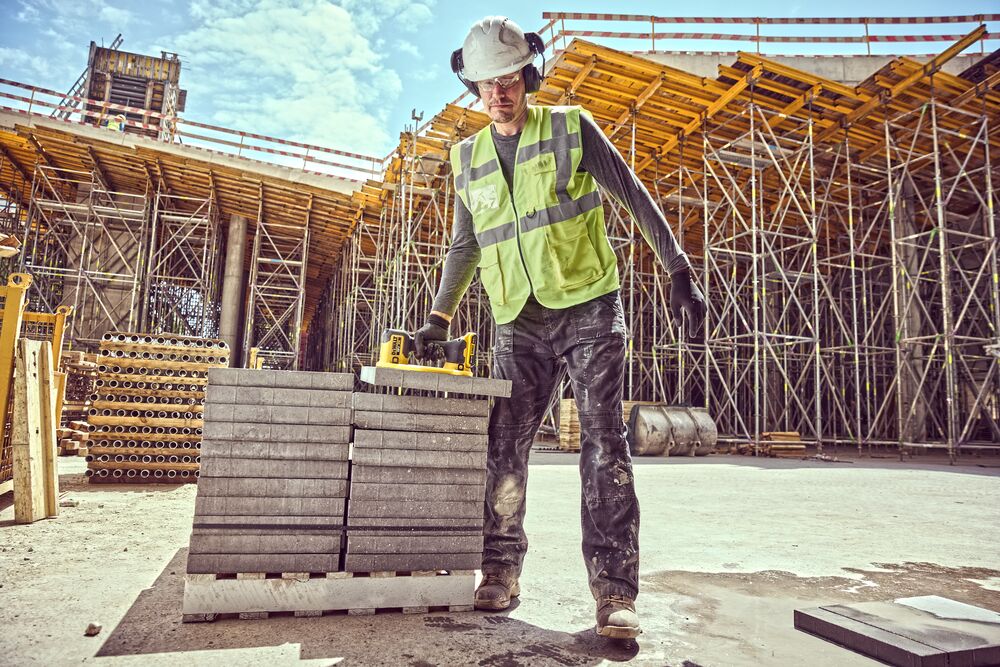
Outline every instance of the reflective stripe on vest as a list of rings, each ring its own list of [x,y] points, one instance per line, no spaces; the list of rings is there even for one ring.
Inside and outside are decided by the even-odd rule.
[[[451,159],[457,193],[472,214],[476,237],[482,252],[479,275],[486,291],[497,323],[513,321],[532,292],[542,306],[565,309],[619,288],[616,258],[606,235],[600,196],[592,176],[578,169],[583,154],[579,107],[529,107],[527,122],[520,136],[515,163],[512,191],[508,188],[497,159],[490,126],[452,148]]]

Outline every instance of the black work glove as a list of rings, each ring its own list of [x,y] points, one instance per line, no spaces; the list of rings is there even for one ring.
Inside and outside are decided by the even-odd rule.
[[[701,337],[702,322],[706,312],[706,306],[705,299],[697,285],[692,279],[689,271],[685,269],[674,273],[671,277],[670,308],[677,326],[680,327],[682,320],[682,313],[686,310],[688,323],[688,339],[697,339]]]
[[[426,361],[435,360],[435,350],[441,350],[436,346],[427,344],[435,342],[447,342],[449,335],[450,323],[442,317],[433,313],[428,316],[426,324],[414,333],[414,352],[417,359]]]

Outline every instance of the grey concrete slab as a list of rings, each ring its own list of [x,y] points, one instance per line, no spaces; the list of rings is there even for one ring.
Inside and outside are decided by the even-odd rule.
[[[345,558],[345,570],[351,572],[403,571],[446,570],[462,570],[477,569],[481,566],[482,558],[481,554],[373,554],[348,554]]]
[[[273,424],[309,424],[309,407],[289,406],[269,406],[269,421]],[[343,424],[350,424],[350,411],[344,411]]]
[[[405,500],[409,501],[424,500],[449,501],[470,501],[483,502],[485,495],[485,485],[423,484],[378,484],[351,482],[350,493],[352,500]]]
[[[305,409],[307,410],[307,423],[313,425],[348,425],[352,424],[353,416],[353,410],[349,408],[310,407]]]
[[[483,535],[457,535],[451,534],[433,535],[403,535],[397,536],[354,534],[348,532],[347,545],[347,554],[482,554]]]
[[[334,373],[299,371],[278,371],[272,386],[278,388],[313,389],[348,391],[353,391],[355,379],[353,373]]]
[[[238,379],[239,369],[229,368],[211,368],[208,372],[208,378],[207,391],[210,391],[213,386],[238,386]]]
[[[794,621],[795,627],[879,660],[892,664],[913,666],[964,665],[975,667],[1000,664],[1000,613],[938,596],[922,596],[888,601],[824,606],[811,609],[795,610]]]
[[[229,422],[233,421],[233,413],[236,407],[231,403],[206,403],[203,417],[205,421],[220,422]],[[236,389],[236,387],[219,387],[222,389]]]
[[[203,438],[229,440],[233,439],[233,422],[205,422],[203,425]]]
[[[271,405],[280,406],[324,407],[335,408],[350,408],[353,392],[333,390],[274,388]]]
[[[207,457],[253,459],[325,460],[347,461],[350,447],[348,443],[271,442],[248,441],[207,440],[202,442],[201,455]]]
[[[480,516],[472,518],[452,518],[410,517],[403,520],[396,518],[362,517],[348,518],[348,530],[380,533],[384,531],[401,532],[407,531],[416,532],[424,532],[437,530],[442,532],[446,530],[464,533],[473,532],[481,532],[483,527],[483,517],[481,513]]]
[[[339,443],[350,442],[352,434],[352,427],[346,425],[342,426],[332,425],[311,425],[305,426],[304,442],[333,443]]]
[[[348,522],[357,517],[404,518],[410,517],[473,518],[481,518],[484,510],[482,502],[466,501],[403,501],[385,500],[369,501],[352,499],[348,504]]]
[[[211,404],[231,404],[236,402],[237,387],[234,385],[221,385],[208,383],[206,386],[206,405]]]
[[[334,373],[248,369],[222,369],[214,368],[209,370],[209,384],[249,387],[258,387],[312,389],[344,391],[354,391],[354,375],[350,373]]]
[[[308,478],[322,478],[343,479],[347,477],[348,467],[347,462],[337,461],[270,460],[244,460],[232,458],[209,458],[201,460],[201,477],[211,477]]]
[[[357,428],[354,433],[354,443],[356,448],[428,450],[459,451],[486,451],[488,447],[488,434],[430,433],[423,433],[402,431],[370,430]]]
[[[341,498],[347,495],[348,482],[346,479],[298,478],[263,479],[259,478],[242,478],[199,477],[197,485],[197,498],[220,496],[271,498],[290,498],[294,497],[311,498]]]
[[[464,469],[485,468],[487,456],[485,451],[477,452],[421,450],[357,448],[352,455],[353,462],[357,465],[367,465],[389,467],[428,468],[449,469],[453,468]]]
[[[367,366],[362,368],[360,379],[363,382],[377,386],[386,386],[407,389],[434,391],[486,396],[509,397],[511,392],[511,381],[486,378],[474,378],[437,373]]]
[[[354,465],[352,469],[352,480],[356,482],[377,483],[451,484],[485,484],[486,473],[485,469],[452,469],[412,468]]]
[[[340,534],[328,535],[304,533],[294,535],[265,533],[233,535],[206,535],[194,533],[190,539],[189,554],[329,554],[340,553],[341,539]]]
[[[230,422],[234,421],[234,411],[237,406],[231,403],[212,403],[206,402],[204,407],[203,418],[206,422]],[[236,389],[236,387],[220,387],[227,389]]]
[[[237,516],[265,516],[269,515],[282,516],[344,516],[345,504],[344,497],[317,498],[313,497],[245,497],[223,496],[198,496],[195,502],[195,517],[214,515]]]
[[[350,425],[352,420],[352,410],[348,408],[315,407],[286,405],[250,404],[206,404],[205,417],[206,421],[229,421],[238,423],[262,425],[267,424],[295,424]]]
[[[265,527],[272,529],[284,529],[290,532],[301,532],[303,526],[313,527],[317,526],[339,528],[343,526],[343,516],[306,516],[284,515],[259,515],[255,516],[245,515],[236,516],[218,515],[199,515],[195,517],[193,528],[212,528],[224,526],[228,526],[259,529]]]
[[[236,390],[236,403],[244,405],[270,405],[273,403],[274,389],[271,387],[255,387],[239,386]]]
[[[189,554],[187,568],[188,574],[215,573],[262,572],[269,573],[294,572],[331,572],[338,571],[340,558],[339,554],[278,554],[256,555],[232,554]]]
[[[260,441],[277,440],[286,442],[347,443],[351,441],[352,427],[348,425],[272,424],[266,423],[219,422],[205,422],[203,434],[205,438],[212,440]]]
[[[478,417],[489,417],[490,401],[481,399],[468,399],[433,397],[407,396],[376,394],[358,392],[353,394],[353,406],[355,410],[360,410],[380,412],[395,412]]]
[[[379,430],[457,433],[487,433],[489,422],[488,417],[473,417],[446,415],[430,415],[407,413],[391,413],[354,410],[354,424],[357,428]]]
[[[269,423],[238,422],[234,422],[231,427],[232,433],[232,438],[238,440],[256,440],[269,439],[272,437],[271,432],[271,427]]]

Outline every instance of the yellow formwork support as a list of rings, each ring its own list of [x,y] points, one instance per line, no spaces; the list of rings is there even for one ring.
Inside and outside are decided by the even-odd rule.
[[[0,307],[0,377],[0,405],[4,409],[0,421],[0,493],[5,492],[12,478],[10,436],[7,427],[10,415],[15,352],[18,341],[25,338],[51,342],[52,348],[53,369],[59,369],[67,317],[73,312],[70,306],[59,306],[54,314],[25,311],[27,291],[32,283],[31,275],[24,273],[14,273],[9,276],[7,285],[0,288],[0,297],[3,301]],[[60,419],[66,384],[66,373],[56,372],[54,376],[56,397],[55,418]]]
[[[5,450],[9,437],[7,426],[12,390],[16,344],[19,339],[24,311],[26,293],[32,282],[30,275],[22,273],[13,273],[8,278],[7,285],[0,287],[0,296],[3,300],[0,318],[0,407],[3,411],[3,419],[0,419],[0,440]],[[4,451],[1,459],[5,465],[0,464],[0,484],[10,478],[10,471],[5,469],[9,463],[8,452]]]

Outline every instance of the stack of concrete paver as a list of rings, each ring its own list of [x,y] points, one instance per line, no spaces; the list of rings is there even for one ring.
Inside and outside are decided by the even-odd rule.
[[[339,568],[347,489],[349,444],[351,437],[351,394],[354,378],[352,374],[232,369],[214,369],[209,373],[201,467],[187,571],[191,574],[228,573],[286,573],[337,572]]]
[[[344,568],[349,572],[471,570],[481,567],[482,535],[489,403],[488,399],[356,393],[353,400],[355,432],[347,526],[347,549]],[[459,392],[474,395],[509,395],[511,383],[400,370],[365,368],[361,379],[371,384],[406,389]]]

